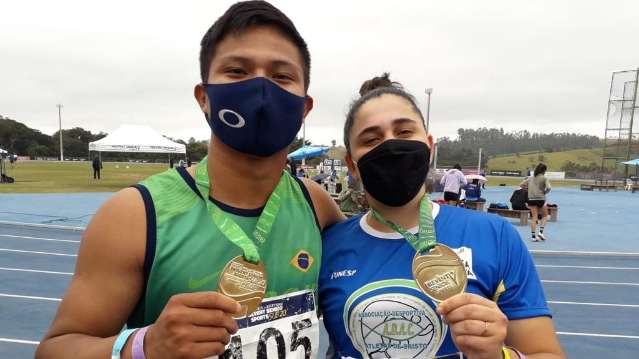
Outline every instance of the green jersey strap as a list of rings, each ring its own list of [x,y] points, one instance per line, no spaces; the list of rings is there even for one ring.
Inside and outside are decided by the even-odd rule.
[[[374,218],[379,222],[391,228],[402,235],[418,253],[424,253],[429,251],[437,245],[433,216],[432,218],[432,205],[427,195],[424,195],[420,202],[419,219],[419,227],[418,236],[412,233],[390,221],[387,220],[380,215],[375,209],[371,209],[371,212]]]
[[[208,173],[207,160],[206,156],[198,165],[196,172],[196,184],[201,195],[206,204],[209,213],[213,222],[227,240],[233,243],[242,249],[245,259],[252,263],[258,263],[260,259],[259,251],[255,244],[237,223],[236,223],[223,211],[214,203],[208,199],[210,188],[210,183]],[[283,198],[285,194],[286,174],[283,173],[276,187],[269,197],[265,206],[252,233],[256,241],[261,244],[265,243],[270,233],[280,208]]]

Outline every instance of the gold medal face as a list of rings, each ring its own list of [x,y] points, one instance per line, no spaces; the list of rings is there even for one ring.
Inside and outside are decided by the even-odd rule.
[[[261,261],[255,265],[247,261],[241,256],[237,256],[227,263],[220,276],[218,287],[221,293],[239,302],[242,308],[241,313],[238,318],[247,316],[256,310],[262,302],[266,291],[267,283],[267,277],[265,267]]]
[[[432,299],[438,302],[443,301],[453,296],[464,292],[467,284],[467,276],[463,263],[457,254],[450,248],[444,245],[438,244],[427,253],[423,254],[416,253],[413,261],[412,268],[414,279],[421,290]]]

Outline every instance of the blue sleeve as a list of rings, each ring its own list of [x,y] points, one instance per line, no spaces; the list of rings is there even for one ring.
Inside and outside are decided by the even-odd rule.
[[[522,319],[543,316],[552,316],[547,304],[542,285],[528,249],[513,226],[509,222],[503,221],[500,242],[500,267],[499,272],[505,289],[498,299],[497,304],[510,320]]]

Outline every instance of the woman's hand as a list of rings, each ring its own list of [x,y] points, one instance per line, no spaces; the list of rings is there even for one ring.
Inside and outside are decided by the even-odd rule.
[[[456,346],[470,359],[501,359],[503,344],[507,333],[508,319],[494,302],[474,294],[464,293],[452,297],[439,304],[437,311],[448,325]]]

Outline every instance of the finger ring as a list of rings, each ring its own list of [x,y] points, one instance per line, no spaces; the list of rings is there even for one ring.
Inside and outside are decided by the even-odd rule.
[[[489,323],[485,321],[484,322],[484,328],[481,334],[480,335],[480,336],[484,336],[488,330]]]

